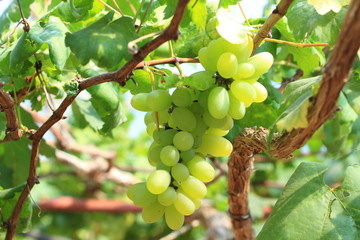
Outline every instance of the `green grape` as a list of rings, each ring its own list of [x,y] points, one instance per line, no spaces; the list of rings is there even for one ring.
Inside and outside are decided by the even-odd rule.
[[[176,133],[177,135],[178,131],[174,129],[167,129],[165,130],[160,132],[159,136],[158,137],[158,141],[161,146],[171,145],[173,143],[173,139]]]
[[[151,111],[151,110],[147,104],[148,100],[149,93],[141,93],[134,95],[131,100],[131,102],[130,102],[133,108],[140,111]]]
[[[205,113],[204,111],[203,117],[204,123],[208,126],[214,128],[220,128],[224,127],[227,122],[227,118],[225,117],[221,119],[217,119],[212,116],[207,110]]]
[[[184,161],[186,162],[187,161],[191,160],[195,155],[195,151],[192,147],[191,149],[186,151],[182,151],[180,154],[180,158]]]
[[[186,180],[181,183],[181,188],[186,194],[187,195],[192,198],[204,198],[207,192],[207,189],[205,184],[201,181],[195,177],[190,175]]]
[[[171,106],[172,102],[171,96],[166,90],[158,89],[159,90],[154,90],[151,92],[149,94],[147,98],[147,103],[149,108],[153,111],[159,111],[168,109]]]
[[[185,195],[193,202],[195,206],[195,210],[199,209],[201,205],[201,199],[195,198],[193,198],[186,194],[182,188],[180,186],[177,190],[177,192],[181,193]]]
[[[171,114],[173,120],[176,126],[180,129],[185,131],[189,131],[189,132],[195,129],[196,125],[196,119],[194,115],[190,110],[186,108],[178,107],[179,108],[175,108]]]
[[[173,129],[176,129],[177,127],[176,122],[175,124],[174,119],[172,115],[170,113],[170,117],[167,124],[169,124],[167,125]]]
[[[224,53],[223,44],[223,42],[221,38],[220,38],[210,42],[207,48],[207,56],[210,61],[209,62],[209,67],[211,70],[211,72],[215,72],[218,70],[218,66],[217,65],[219,57]]]
[[[228,93],[229,93],[230,103],[229,114],[231,117],[232,118],[237,120],[242,119],[245,115],[246,111],[245,104],[237,99],[233,94],[231,90],[229,90]]]
[[[168,187],[164,192],[158,195],[158,199],[157,197],[159,203],[164,206],[169,206],[173,204],[177,196],[175,189],[172,187]]]
[[[202,91],[199,93],[198,100],[200,106],[204,109],[203,111],[207,109],[208,105],[208,97],[210,93],[210,90],[212,89],[209,89],[205,91]]]
[[[194,115],[202,115],[204,113],[204,109],[200,104],[199,102],[193,102],[189,109],[190,111],[194,113]]]
[[[195,210],[195,204],[184,194],[180,192],[177,192],[177,196],[175,202],[174,200],[174,205],[175,207],[178,212],[184,215],[191,215]]]
[[[219,129],[225,130],[229,130],[233,128],[234,124],[234,122],[232,118],[228,115],[227,114],[225,118],[226,118],[225,124]]]
[[[209,57],[208,59],[208,48],[206,47],[204,47],[200,49],[198,53],[199,60],[203,67],[208,71],[214,73],[216,72],[216,69],[212,68],[213,67],[211,61]]]
[[[231,78],[237,73],[238,69],[238,63],[237,59],[235,55],[229,52],[224,52],[219,58],[217,64],[217,68],[220,75],[224,78]]]
[[[186,131],[181,131],[177,133],[176,133],[173,139],[173,143],[176,148],[181,151],[186,151],[192,148],[192,147],[194,143],[194,139],[191,133],[190,133]]]
[[[255,68],[254,67],[251,63],[246,63],[240,63],[238,66],[238,70],[236,74],[232,77],[236,80],[241,80],[247,78],[249,78],[253,76],[255,72]]]
[[[195,149],[200,147],[202,143],[202,136],[198,136],[194,137],[194,144],[193,148]]]
[[[255,98],[254,102],[259,102],[257,103],[265,101],[268,95],[267,89],[260,83],[258,82],[253,83],[252,85],[254,88],[256,92],[256,100]]]
[[[245,104],[245,106],[250,104],[255,101],[256,97],[256,92],[253,86],[249,83],[245,81],[235,81],[231,84],[230,89],[233,94],[237,99]]]
[[[227,114],[229,110],[229,98],[228,93],[224,87],[214,87],[210,92],[208,98],[208,108],[209,112],[213,117],[217,119],[221,119],[225,117]]]
[[[171,206],[166,207],[165,212],[165,219],[166,223],[170,229],[175,230],[177,230],[181,228],[184,222],[184,215],[183,215],[177,211],[174,205],[169,205]]]
[[[146,181],[146,185],[148,190],[153,194],[160,194],[165,191],[168,187],[171,181],[171,178],[170,173],[164,170],[156,170],[149,175]]]
[[[248,35],[247,38],[247,40],[242,43],[243,45],[244,43],[245,47],[242,51],[237,53],[236,56],[238,60],[238,63],[242,63],[246,61],[251,55],[253,51],[253,46],[254,46],[252,37]]]
[[[202,136],[205,132],[208,127],[205,123],[203,119],[200,115],[196,115],[196,127],[193,131],[189,132],[194,136]]]
[[[216,128],[210,128],[208,129],[207,129],[205,133],[207,134],[211,134],[219,136],[224,136],[228,134],[229,130],[225,130]]]
[[[214,85],[215,83],[215,78],[213,77],[213,73],[208,71],[202,71],[194,73],[187,78],[184,79],[185,84],[198,90],[204,91],[208,89]]]
[[[154,146],[149,148],[147,156],[148,156],[148,160],[151,166],[156,166],[160,161],[160,153],[162,149],[162,146]]]
[[[216,16],[212,17],[211,17],[206,24],[206,25],[205,29],[208,36],[212,39],[216,39],[220,36],[216,29],[217,24],[217,20]]]
[[[163,163],[168,166],[173,166],[179,162],[180,156],[179,152],[175,147],[171,145],[166,145],[168,146],[163,147],[161,151],[160,152],[160,158]]]
[[[135,205],[142,207],[144,207],[148,205],[153,203],[156,200],[156,196],[153,194],[148,190],[145,182],[140,182],[142,183],[138,183],[131,186],[128,191],[128,197],[133,201]]]
[[[209,154],[215,157],[220,157],[229,155],[232,151],[233,147],[230,141],[227,140],[227,139],[220,136],[212,135],[205,134],[202,138],[202,145],[195,151],[201,153],[204,155]]]
[[[147,112],[144,117],[144,121],[145,125],[149,125],[149,124],[154,122],[154,120],[152,116],[152,112]]]
[[[215,176],[215,170],[211,164],[207,162],[205,158],[201,156],[197,155],[195,157],[186,164],[191,174],[191,175],[195,177],[203,182],[209,182],[213,180]]]
[[[147,124],[146,130],[148,135],[152,137],[154,132],[155,131],[157,127],[156,128],[156,123],[153,122],[151,123],[148,125]]]
[[[149,223],[153,223],[158,221],[161,219],[165,212],[165,206],[161,205],[157,200],[150,205],[146,206],[142,209],[142,217],[145,222]]]
[[[188,88],[183,87],[179,87],[173,92],[172,97],[172,101],[176,106],[181,107],[187,107],[191,105],[193,101],[192,98],[192,94],[190,89]]]
[[[158,115],[159,124],[163,125],[163,124],[167,123],[170,117],[170,114],[168,113],[168,109],[164,109],[166,110],[157,111]],[[153,122],[155,122],[155,112],[152,112],[151,115],[153,119]]]
[[[181,163],[177,163],[177,164],[173,166],[171,170],[171,174],[174,179],[181,184],[181,182],[182,182],[189,177],[189,170],[185,165]]]
[[[166,165],[162,162],[161,161],[157,163],[156,168],[158,170],[164,170],[168,172],[170,172],[171,168],[171,167]]]
[[[268,52],[262,52],[253,56],[247,60],[247,62],[253,65],[255,69],[255,73],[253,77],[252,75],[252,79],[255,76],[259,76],[263,74],[269,70],[272,65],[274,60],[272,54]]]
[[[244,51],[248,51],[246,50],[248,43],[248,38],[246,37],[245,36],[242,43],[234,44],[230,42],[225,39],[222,40],[223,44],[224,53],[225,52],[230,52],[234,54],[237,58],[242,57],[240,56],[244,55]]]

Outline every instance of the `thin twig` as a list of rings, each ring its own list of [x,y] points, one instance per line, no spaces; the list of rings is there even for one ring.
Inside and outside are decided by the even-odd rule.
[[[237,4],[245,20],[245,21],[249,27],[251,27],[250,22],[248,20],[248,18],[247,18],[245,13],[242,7],[240,2],[237,3]],[[254,32],[250,32],[252,33],[252,34],[253,39],[255,35]]]
[[[116,1],[117,0],[112,0],[112,1],[117,8],[119,13],[123,16],[124,16],[124,15],[121,10],[119,6]]]
[[[105,2],[101,0],[98,0],[98,1],[108,8],[121,16],[123,16],[123,14],[112,7]]]
[[[301,48],[310,47],[327,47],[331,46],[327,43],[297,43],[281,40],[269,38],[265,38],[264,41],[280,43],[281,44],[285,44]]]
[[[141,20],[140,24],[137,29],[137,33],[139,33],[143,23],[147,15],[151,5],[153,1],[154,0],[150,0],[150,2],[148,4],[144,14]]]

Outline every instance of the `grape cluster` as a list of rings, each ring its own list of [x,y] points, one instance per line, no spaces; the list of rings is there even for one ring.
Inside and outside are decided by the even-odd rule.
[[[217,157],[228,156],[233,150],[232,144],[224,137],[234,125],[234,119],[244,118],[246,108],[254,102],[263,102],[267,96],[266,88],[257,82],[258,78],[270,68],[273,60],[270,53],[261,53],[251,57],[253,46],[252,38],[248,37],[240,44],[233,44],[221,38],[211,41],[208,46],[199,50],[199,58],[206,71],[197,72],[184,79],[171,94],[165,89],[156,89],[149,93],[140,93],[133,96],[130,104],[137,110],[147,112],[144,119],[147,132],[154,140],[148,151],[148,162],[156,168],[148,177],[146,181],[138,183],[130,187],[128,191],[128,197],[137,205],[143,207],[142,214],[144,221],[151,223],[158,221],[164,216],[167,224],[171,229],[178,229],[183,225],[184,216],[191,215],[196,209],[200,207],[201,199],[205,197],[207,190],[205,183],[212,181],[215,176],[215,171],[212,165],[205,158],[209,156]]]

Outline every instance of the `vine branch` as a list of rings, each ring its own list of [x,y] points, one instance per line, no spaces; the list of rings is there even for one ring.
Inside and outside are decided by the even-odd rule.
[[[168,28],[163,31],[162,34],[157,37],[140,48],[138,53],[137,53],[121,68],[117,71],[103,74],[79,81],[79,90],[75,95],[65,98],[56,111],[54,111],[51,117],[31,136],[32,144],[32,148],[29,173],[27,183],[18,200],[10,217],[7,222],[7,226],[6,240],[13,240],[15,235],[17,226],[22,208],[31,190],[38,181],[36,173],[40,143],[41,140],[46,132],[56,123],[61,120],[63,115],[66,110],[82,90],[100,83],[113,81],[117,82],[121,85],[124,85],[129,78],[133,70],[150,52],[154,50],[162,44],[170,40],[177,40],[179,36],[178,28],[189,0],[180,0],[175,11],[174,15]]]
[[[277,136],[272,140],[270,154],[274,157],[282,159],[291,156],[292,152],[300,148],[309,140],[316,130],[320,128],[336,111],[336,103],[342,89],[348,80],[356,54],[360,46],[360,1],[353,0],[346,15],[342,28],[333,50],[326,64],[323,69],[323,75],[318,92],[308,110],[307,118],[309,123],[307,128],[297,129],[286,133],[281,136]],[[255,129],[245,129],[234,141],[234,151],[231,155],[229,161],[229,197],[230,211],[236,239],[254,239],[254,235],[251,226],[251,219],[247,219],[248,209],[248,196],[251,172],[252,172],[252,156],[261,152],[267,152],[267,142],[268,134],[266,130],[262,129],[256,131]]]
[[[285,15],[290,5],[292,4],[293,0],[281,0],[279,4],[276,7],[260,29],[254,39],[254,46],[253,53],[254,53],[264,39],[267,38],[272,28],[276,23],[279,20]]]
[[[0,141],[0,143],[8,142],[9,141],[18,140],[22,137],[23,133],[21,129],[19,129],[19,122],[16,114],[15,107],[15,102],[13,98],[7,93],[3,90],[2,85],[3,85],[1,82],[0,91],[0,111],[2,111],[6,114],[7,124],[6,135],[4,139]]]

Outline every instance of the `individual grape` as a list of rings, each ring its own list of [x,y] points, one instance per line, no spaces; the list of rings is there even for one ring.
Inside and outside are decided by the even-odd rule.
[[[149,111],[151,110],[147,104],[148,100],[149,93],[141,93],[134,95],[131,100],[131,102],[130,102],[133,108],[140,111]]]
[[[153,134],[156,129],[157,128],[156,123],[153,122],[151,123],[148,125],[147,125],[146,129],[147,133],[149,136],[153,136]]]
[[[182,188],[180,186],[177,190],[177,192],[182,193],[188,197],[194,204],[195,206],[195,210],[199,209],[201,205],[201,199],[195,198],[193,198],[186,194]]]
[[[215,79],[213,76],[213,72],[207,71],[202,71],[194,73],[187,78],[184,79],[185,84],[198,90],[204,91],[208,89],[215,84]]]
[[[184,161],[186,162],[187,161],[191,160],[195,155],[195,151],[192,147],[190,150],[186,151],[184,151],[180,152],[180,158]]]
[[[199,102],[193,102],[189,109],[192,112],[196,115],[202,115],[204,113],[204,109],[200,104]]]
[[[267,52],[262,52],[253,56],[247,60],[247,63],[249,63],[253,65],[255,69],[255,73],[254,76],[259,76],[263,74],[269,70],[273,63],[274,59],[271,53]]]
[[[203,182],[209,182],[213,180],[215,176],[215,170],[212,165],[205,160],[205,158],[198,155],[197,154],[194,158],[187,163],[188,168],[191,174],[191,175],[195,177]]]
[[[147,98],[147,104],[151,111],[160,111],[169,108],[172,103],[171,95],[165,90],[161,89],[158,89],[151,92],[150,92]]]
[[[208,129],[207,129],[205,133],[207,134],[211,134],[219,136],[224,136],[228,134],[229,130],[225,130],[216,128],[210,128]]]
[[[246,63],[240,63],[238,66],[238,70],[236,74],[232,77],[236,80],[241,80],[247,78],[249,78],[254,75],[255,71],[255,67],[252,64],[248,63],[244,62]]]
[[[208,109],[210,114],[215,118],[220,119],[224,118],[227,114],[229,109],[229,98],[228,93],[224,87],[214,87],[210,92],[208,98]]]
[[[176,106],[181,107],[187,107],[191,105],[193,101],[192,98],[192,94],[190,89],[188,88],[183,87],[179,87],[173,92],[172,97],[172,101]]]
[[[153,203],[156,199],[156,196],[153,194],[148,190],[145,182],[140,182],[142,183],[138,183],[131,186],[128,191],[128,197],[133,201],[135,205],[142,207],[148,206],[148,205]]]
[[[246,110],[244,103],[238,100],[233,94],[231,90],[228,91],[230,100],[229,116],[231,116],[231,118],[238,120],[243,118],[245,116]]]
[[[198,97],[198,101],[200,105],[203,109],[207,109],[208,105],[208,97],[210,93],[210,90],[212,89],[207,89],[209,90],[203,91],[200,92]]]
[[[145,222],[149,223],[153,223],[158,221],[161,219],[165,212],[165,206],[164,206],[157,201],[156,201],[151,204],[147,206],[145,206],[142,210],[142,217]]]
[[[193,131],[189,132],[194,136],[202,136],[205,132],[208,127],[205,123],[203,119],[200,115],[196,115],[196,127]]]
[[[221,119],[214,118],[207,110],[205,113],[204,111],[203,117],[204,123],[208,126],[214,128],[220,128],[224,127],[227,122],[227,118],[225,117]]]
[[[189,170],[185,165],[181,163],[177,163],[177,164],[173,166],[171,170],[171,174],[174,179],[181,184],[181,182],[182,182],[189,177]]]
[[[175,207],[178,212],[184,215],[191,215],[195,210],[195,204],[184,194],[180,192],[177,192],[177,196],[175,202],[174,200],[174,205]]]
[[[233,128],[234,124],[234,122],[232,118],[228,115],[227,114],[225,118],[226,118],[225,124],[219,129],[225,130],[229,130]]]
[[[165,219],[166,223],[170,229],[175,230],[177,230],[181,228],[184,222],[184,215],[183,215],[177,211],[174,205],[169,205],[171,206],[166,207],[165,212]]]
[[[207,190],[206,185],[201,181],[195,177],[190,175],[186,180],[181,183],[181,188],[186,194],[187,195],[192,198],[202,198],[206,196]]]
[[[252,85],[254,88],[256,92],[256,100],[255,98],[254,102],[259,102],[257,103],[265,101],[268,95],[267,89],[260,83],[258,82],[253,83]]]
[[[238,62],[236,56],[232,53],[228,52],[224,52],[219,58],[217,64],[217,69],[220,75],[224,78],[231,78],[237,73],[238,69]]]
[[[144,121],[145,125],[149,125],[149,124],[154,122],[154,120],[152,116],[152,112],[147,112],[144,117]]]
[[[247,38],[247,40],[242,43],[243,45],[244,43],[245,47],[240,53],[239,51],[237,55],[236,53],[237,60],[238,58],[238,63],[242,63],[246,61],[251,55],[253,51],[253,46],[254,46],[252,37],[248,35]]]
[[[169,206],[173,204],[177,196],[175,189],[172,187],[168,187],[164,192],[158,195],[158,199],[157,197],[159,203],[164,206]]]
[[[157,163],[156,168],[158,170],[164,170],[168,172],[170,172],[171,168],[171,167],[166,165],[162,162],[161,161]]]
[[[227,139],[220,136],[212,135],[205,134],[202,138],[202,145],[195,151],[201,153],[204,155],[209,154],[215,157],[227,156],[228,155],[232,152],[233,147],[230,141],[227,140]]]
[[[203,67],[208,71],[214,73],[216,72],[216,68],[213,68],[212,60],[209,58],[208,57],[208,48],[206,47],[204,47],[200,49],[198,53],[199,60]]]
[[[166,110],[157,111],[158,116],[159,124],[162,125],[168,122],[169,118],[170,118],[170,114],[168,113],[168,109],[164,109]],[[155,112],[152,112],[151,115],[153,119],[153,121],[154,123],[156,119],[155,118]]]
[[[194,146],[193,147],[194,149],[199,148],[202,144],[202,136],[198,136],[194,137]]]
[[[160,133],[157,140],[161,146],[171,145],[173,143],[173,139],[176,133],[178,133],[178,131],[174,129],[167,129],[163,131],[160,131]]]
[[[161,151],[160,152],[160,158],[163,163],[168,166],[173,166],[178,163],[178,162],[180,158],[179,152],[174,146],[170,145],[163,147]]]
[[[149,148],[147,156],[148,156],[148,160],[151,166],[156,166],[159,161],[160,163],[160,153],[162,149],[162,146],[158,146],[160,145],[152,147]]]
[[[173,120],[176,126],[180,129],[185,131],[189,131],[189,132],[195,129],[196,125],[196,119],[194,115],[190,110],[186,108],[178,107],[179,108],[175,108],[171,114]]]
[[[181,151],[186,151],[192,148],[193,144],[194,144],[194,140],[193,135],[186,131],[181,131],[177,133],[176,133],[173,139],[173,143],[176,148]]]
[[[155,194],[160,194],[165,191],[168,187],[171,181],[171,178],[170,173],[164,170],[156,170],[149,175],[146,181],[146,186],[150,193]]]
[[[231,84],[230,89],[235,97],[246,105],[248,105],[255,101],[256,97],[256,92],[253,86],[249,83],[245,81],[235,81]]]
[[[219,57],[224,53],[223,44],[223,42],[221,38],[219,38],[210,42],[207,48],[207,55],[208,59],[210,59],[209,63],[211,71],[212,73],[214,69],[216,73],[217,69],[218,71],[218,67],[217,65]]]
[[[173,129],[176,129],[177,127],[176,122],[175,124],[174,119],[172,115],[170,113],[170,117],[167,124],[168,124],[169,127]]]
[[[220,36],[216,29],[217,23],[217,19],[215,15],[214,17],[212,17],[207,21],[205,29],[208,36],[212,39],[216,39]]]

